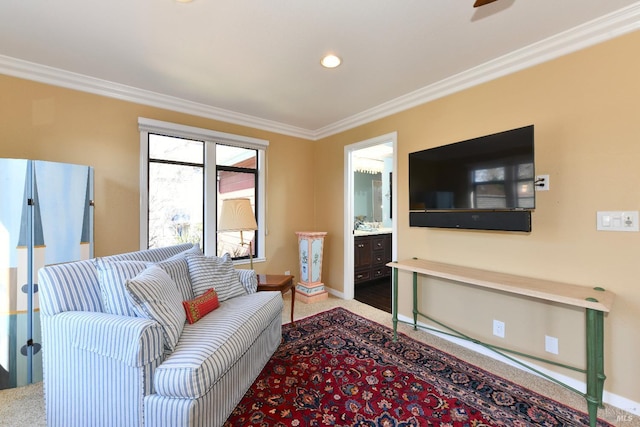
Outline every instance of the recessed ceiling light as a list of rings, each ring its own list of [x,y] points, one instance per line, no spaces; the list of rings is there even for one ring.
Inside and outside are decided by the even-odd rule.
[[[177,2],[182,3],[189,3],[193,1],[194,0],[176,0]]]
[[[335,68],[341,64],[341,59],[337,56],[332,54],[328,54],[322,58],[320,62],[323,67],[328,68]]]

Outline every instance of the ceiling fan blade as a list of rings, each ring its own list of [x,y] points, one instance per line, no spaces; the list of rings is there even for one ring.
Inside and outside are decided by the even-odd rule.
[[[474,7],[478,7],[483,6],[487,4],[489,4],[498,0],[476,0],[473,6]]]

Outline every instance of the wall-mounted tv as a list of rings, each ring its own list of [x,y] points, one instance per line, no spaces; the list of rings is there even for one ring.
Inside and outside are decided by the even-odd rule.
[[[515,129],[415,152],[409,154],[409,185],[410,225],[452,228],[470,228],[521,231],[530,231],[530,212],[535,206],[534,125]],[[510,225],[515,219],[516,225]]]

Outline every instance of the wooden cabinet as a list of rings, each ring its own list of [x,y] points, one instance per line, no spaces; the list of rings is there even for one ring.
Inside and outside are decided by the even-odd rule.
[[[376,279],[390,276],[391,269],[384,264],[391,262],[391,234],[380,234],[378,235],[370,235],[356,236],[354,242],[354,283],[356,284]]]
[[[372,261],[371,240],[368,236],[360,236],[355,238],[355,261],[354,263],[355,269],[368,268],[370,267]]]

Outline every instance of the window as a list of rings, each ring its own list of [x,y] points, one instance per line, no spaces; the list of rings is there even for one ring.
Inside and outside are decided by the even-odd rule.
[[[148,225],[147,248],[160,247],[189,242],[203,246],[204,220],[204,142],[194,141],[149,133],[148,138]]]
[[[217,144],[216,149],[217,192],[218,214],[223,200],[233,198],[248,198],[255,211],[256,191],[258,187],[257,150],[243,148]],[[230,253],[234,259],[249,258],[249,247],[253,250],[252,257],[256,257],[255,249],[258,239],[254,232],[244,231],[242,235],[238,232],[222,232],[218,234],[217,254],[220,256],[225,253]],[[250,245],[243,245],[251,241]]]
[[[242,238],[245,243],[251,241],[254,259],[264,258],[264,205],[265,157],[268,141],[147,119],[139,118],[141,157],[141,173],[140,192],[141,196],[140,243],[141,248],[159,247],[188,242],[198,243],[207,254],[217,254],[230,253],[235,260],[248,258],[249,245],[240,245],[241,239],[240,232],[217,233],[216,227],[219,209],[223,199],[245,197],[251,200],[259,229],[255,232],[243,232]]]

